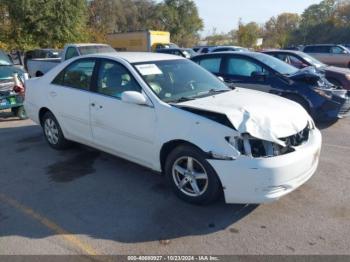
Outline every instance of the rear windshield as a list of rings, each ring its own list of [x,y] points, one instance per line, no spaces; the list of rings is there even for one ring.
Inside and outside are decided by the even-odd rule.
[[[116,52],[112,47],[105,45],[107,46],[102,45],[98,46],[99,45],[94,46],[95,45],[91,46],[86,46],[78,47],[79,51],[81,55],[85,55],[101,53],[105,53]]]

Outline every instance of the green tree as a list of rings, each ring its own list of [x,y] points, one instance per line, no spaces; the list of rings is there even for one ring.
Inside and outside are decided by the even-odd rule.
[[[278,16],[270,18],[270,20],[266,22],[264,30],[264,46],[267,47],[280,48],[284,47],[289,44],[291,34],[299,28],[301,18],[298,14],[290,13],[283,13]]]
[[[203,21],[199,16],[197,7],[195,3],[191,0],[165,0],[164,2],[159,4],[157,9],[158,13],[157,19],[159,19],[161,23],[161,29],[166,30],[170,32],[172,41],[182,46],[191,46],[197,43],[199,39],[199,31],[203,29]]]
[[[261,28],[257,23],[253,22],[247,23],[249,24],[243,24],[240,20],[237,32],[237,40],[239,45],[245,47],[255,47],[258,39],[259,38],[261,37]]]
[[[44,47],[62,47],[65,43],[85,40],[87,38],[86,29],[86,4],[85,0],[2,0],[4,4],[8,9],[10,23],[9,40],[13,48],[24,49],[37,46]]]

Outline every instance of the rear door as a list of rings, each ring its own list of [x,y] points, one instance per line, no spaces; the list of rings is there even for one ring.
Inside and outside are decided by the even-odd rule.
[[[54,114],[58,120],[61,126],[69,137],[68,138],[84,142],[91,142],[92,137],[90,125],[90,89],[94,70],[97,60],[89,58],[90,59],[79,59],[73,62],[58,74],[49,87],[48,97]]]

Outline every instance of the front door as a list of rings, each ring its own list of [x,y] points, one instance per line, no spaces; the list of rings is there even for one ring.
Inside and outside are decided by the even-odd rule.
[[[152,154],[149,153],[154,150],[155,128],[156,116],[154,108],[150,106],[139,105],[127,103],[121,100],[122,93],[126,91],[134,91],[142,93],[142,89],[129,71],[122,65],[115,61],[104,59],[99,62],[95,91],[96,92],[91,94],[91,101],[90,105],[91,113],[91,124],[94,142],[101,147],[108,151],[116,154],[138,163],[151,167],[152,161]]]

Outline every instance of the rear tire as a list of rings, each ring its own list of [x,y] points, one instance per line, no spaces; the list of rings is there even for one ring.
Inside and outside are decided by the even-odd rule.
[[[57,150],[62,150],[66,149],[70,147],[72,143],[64,137],[63,133],[59,124],[57,120],[54,115],[50,112],[46,112],[43,117],[41,123],[42,121],[42,126],[45,138],[49,145],[53,148]]]
[[[222,187],[219,179],[215,171],[206,159],[205,154],[196,147],[185,145],[175,148],[168,156],[165,165],[165,173],[176,195],[183,200],[193,204],[206,205],[216,201],[222,192]]]
[[[22,120],[25,120],[29,118],[27,116],[25,110],[23,106],[20,107],[14,108],[13,107],[13,111],[12,111],[16,117],[17,117]]]

